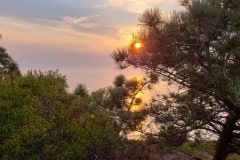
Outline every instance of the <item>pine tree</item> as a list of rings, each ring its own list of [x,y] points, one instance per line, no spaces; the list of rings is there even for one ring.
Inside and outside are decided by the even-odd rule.
[[[178,87],[178,91],[161,97],[155,100],[151,107],[151,111],[158,123],[162,126],[159,131],[159,137],[164,137],[166,142],[178,145],[185,141],[189,133],[198,130],[219,136],[218,140],[214,160],[225,160],[230,153],[240,153],[240,122],[240,29],[240,1],[226,0],[183,0],[182,4],[186,9],[179,12],[173,12],[169,17],[164,19],[159,10],[153,9],[145,11],[140,19],[143,27],[135,37],[135,41],[141,42],[143,46],[137,53],[132,44],[122,49],[114,51],[112,57],[121,69],[129,66],[133,66],[145,70],[148,75],[154,75],[160,79],[165,81],[172,82]]]

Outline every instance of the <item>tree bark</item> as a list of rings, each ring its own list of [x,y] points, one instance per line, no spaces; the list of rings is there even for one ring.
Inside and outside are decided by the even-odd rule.
[[[223,127],[222,133],[221,133],[217,143],[216,150],[213,160],[226,160],[226,159],[230,153],[229,145],[233,139],[233,131],[235,130],[236,126],[236,122],[238,121],[239,117],[236,113],[232,112],[234,113],[229,113],[229,114]]]

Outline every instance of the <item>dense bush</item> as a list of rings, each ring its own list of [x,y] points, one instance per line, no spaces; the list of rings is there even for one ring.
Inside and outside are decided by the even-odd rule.
[[[0,79],[0,126],[0,159],[97,159],[111,159],[114,155],[115,150],[118,144],[118,135],[113,126],[112,121],[107,115],[104,110],[96,108],[88,108],[90,98],[86,97],[81,99],[74,95],[67,93],[66,89],[67,87],[65,78],[56,72],[51,71],[47,73],[35,72],[30,72],[25,76],[12,78],[7,76],[3,79]]]

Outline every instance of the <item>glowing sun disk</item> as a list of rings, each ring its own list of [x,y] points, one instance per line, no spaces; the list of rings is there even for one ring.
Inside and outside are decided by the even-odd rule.
[[[140,42],[137,42],[137,44],[136,42],[134,46],[136,46],[134,47],[138,49],[142,47],[142,44]]]

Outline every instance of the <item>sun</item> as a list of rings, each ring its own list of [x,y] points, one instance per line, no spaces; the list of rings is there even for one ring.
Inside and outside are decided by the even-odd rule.
[[[134,45],[135,48],[138,49],[142,48],[142,44],[140,42],[136,42]]]

